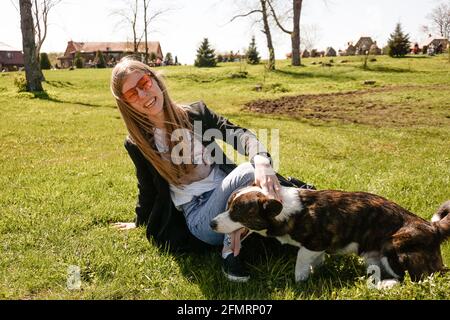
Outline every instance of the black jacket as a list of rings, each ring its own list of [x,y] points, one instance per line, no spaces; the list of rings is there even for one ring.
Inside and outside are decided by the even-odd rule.
[[[149,240],[153,239],[158,246],[165,247],[172,251],[202,251],[210,247],[197,239],[189,232],[182,212],[178,211],[171,200],[169,185],[160,175],[131,140],[127,138],[125,142],[125,147],[135,165],[139,191],[136,209],[136,217],[135,221],[138,226],[146,225],[146,233]],[[222,133],[238,152],[251,158],[262,151],[266,151],[254,135],[249,131],[233,124],[225,118],[214,113],[202,101],[189,105],[188,114],[194,126],[194,121],[201,121],[202,127],[202,133],[209,129],[217,129]],[[221,152],[222,161],[219,167],[228,174],[237,166]],[[279,175],[278,176],[281,184],[285,186],[293,186],[295,185]],[[205,147],[216,143],[214,138],[209,141],[202,139]],[[219,147],[213,150],[220,150]]]

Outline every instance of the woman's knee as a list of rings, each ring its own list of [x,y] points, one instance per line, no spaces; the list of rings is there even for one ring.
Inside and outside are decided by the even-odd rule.
[[[238,166],[236,170],[237,170],[237,173],[241,180],[245,183],[251,183],[254,181],[255,177],[255,169],[251,163],[247,162]]]

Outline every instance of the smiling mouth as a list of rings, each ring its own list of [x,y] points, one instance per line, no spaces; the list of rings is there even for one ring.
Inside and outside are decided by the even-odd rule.
[[[145,108],[149,109],[153,107],[156,101],[156,97],[147,102],[144,106]]]

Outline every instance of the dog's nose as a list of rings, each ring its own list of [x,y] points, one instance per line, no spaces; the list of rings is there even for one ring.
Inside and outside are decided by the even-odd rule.
[[[216,220],[212,220],[210,223],[210,226],[212,230],[215,230],[217,227],[217,222]]]

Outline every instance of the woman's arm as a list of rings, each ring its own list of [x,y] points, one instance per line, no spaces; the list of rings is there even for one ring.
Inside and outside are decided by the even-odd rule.
[[[138,148],[131,140],[127,139],[124,145],[135,166],[138,183],[138,198],[135,210],[136,214],[135,223],[136,226],[144,226],[148,224],[148,220],[155,200],[156,193],[157,193],[153,184],[153,177],[147,161]],[[130,227],[129,225],[124,227]]]
[[[255,183],[261,187],[268,195],[280,201],[282,201],[280,194],[280,183],[272,166],[272,160],[270,155],[265,147],[251,131],[236,125],[231,122],[226,118],[215,113],[203,104],[205,120],[208,128],[218,129],[221,133],[227,143],[231,143],[234,148],[240,153],[249,157],[251,162],[255,168]]]

